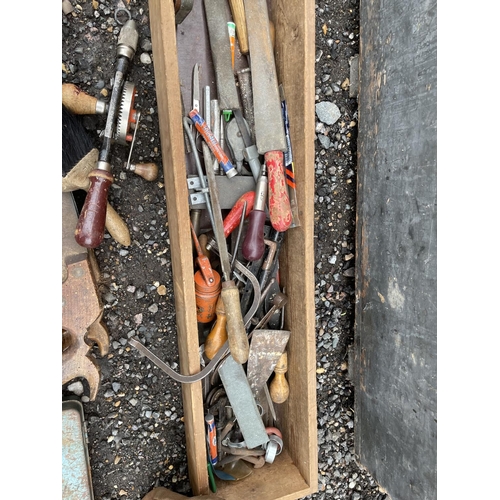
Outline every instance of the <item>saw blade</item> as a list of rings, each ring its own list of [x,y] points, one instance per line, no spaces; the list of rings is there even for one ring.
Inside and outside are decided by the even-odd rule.
[[[121,99],[118,111],[116,131],[116,136],[115,138],[117,143],[123,145],[127,145],[130,125],[134,120],[134,111],[133,109],[135,97],[135,84],[127,80],[124,84],[122,92]]]

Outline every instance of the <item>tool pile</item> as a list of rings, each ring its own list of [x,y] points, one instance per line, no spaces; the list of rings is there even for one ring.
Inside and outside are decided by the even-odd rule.
[[[216,490],[214,477],[224,480],[238,480],[251,474],[253,469],[272,463],[283,448],[282,434],[276,427],[276,405],[287,401],[288,394],[286,346],[291,334],[285,327],[284,309],[288,298],[280,285],[279,262],[280,250],[287,230],[300,225],[297,210],[288,118],[283,86],[278,83],[273,51],[273,31],[268,14],[266,0],[244,2],[213,0],[203,5],[216,85],[202,85],[202,67],[200,63],[193,65],[189,99],[183,98],[184,114],[182,125],[185,139],[187,177],[191,218],[196,306],[202,370],[194,375],[182,375],[176,372],[134,337],[128,342],[181,384],[202,381],[207,429],[208,468],[212,491]]]

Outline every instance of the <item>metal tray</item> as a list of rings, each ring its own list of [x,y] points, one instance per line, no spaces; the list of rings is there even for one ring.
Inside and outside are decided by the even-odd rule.
[[[62,401],[62,500],[94,500],[91,477],[90,463],[88,454],[86,430],[85,428],[83,406],[79,401],[72,400]]]

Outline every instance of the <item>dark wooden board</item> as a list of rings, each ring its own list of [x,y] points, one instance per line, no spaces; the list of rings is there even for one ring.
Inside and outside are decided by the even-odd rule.
[[[436,499],[437,411],[437,278],[436,173],[437,137],[437,47],[436,2],[428,0],[402,2],[375,0],[361,3],[358,171],[355,343],[352,352],[351,371],[355,388],[355,446],[361,462],[387,491],[393,500]]]

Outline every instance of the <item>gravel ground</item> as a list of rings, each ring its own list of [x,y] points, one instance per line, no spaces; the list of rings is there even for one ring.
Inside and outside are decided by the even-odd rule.
[[[95,498],[101,500],[123,498],[140,499],[156,485],[187,495],[191,493],[188,479],[181,393],[179,384],[166,376],[128,345],[128,338],[136,336],[176,369],[178,358],[170,258],[168,223],[162,174],[152,183],[122,169],[129,148],[116,146],[113,160],[115,180],[110,192],[109,201],[131,229],[132,243],[127,249],[108,236],[95,252],[101,273],[100,290],[104,308],[104,320],[110,335],[110,353],[99,360],[102,371],[101,386],[96,401],[89,401],[85,381],[76,381],[63,388],[63,397],[79,397],[84,404]],[[350,62],[359,49],[359,4],[353,0],[324,0],[316,2],[316,89],[315,226],[317,373],[319,461],[319,491],[308,499],[386,499],[371,475],[357,464],[354,449],[354,392],[347,376],[347,348],[353,340],[356,177],[357,99],[350,96]],[[139,28],[139,46],[128,76],[137,86],[136,106],[143,116],[134,151],[134,161],[155,162],[162,165],[147,0],[132,0],[126,5],[116,1],[81,0],[78,4],[72,0],[74,11],[62,15],[62,81],[76,84],[89,94],[106,99],[111,95],[111,80],[114,76],[116,43],[119,28],[113,16],[117,7],[128,7]],[[105,122],[101,116],[85,116],[83,123],[97,145]]]

